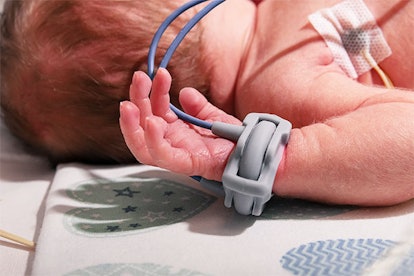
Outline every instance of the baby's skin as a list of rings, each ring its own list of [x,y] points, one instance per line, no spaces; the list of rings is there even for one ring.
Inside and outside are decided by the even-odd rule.
[[[365,1],[374,15],[393,51],[393,55],[380,64],[399,89],[386,89],[379,86],[379,79],[374,72],[367,72],[356,81],[347,77],[333,61],[332,55],[322,39],[307,21],[306,16],[321,8],[331,6],[339,1],[315,1],[295,3],[291,1],[268,1],[261,2],[256,8],[250,1],[242,1],[245,14],[239,22],[217,25],[236,1],[228,1],[209,15],[203,23],[206,29],[204,40],[210,41],[239,26],[244,30],[235,41],[245,42],[236,46],[223,39],[223,43],[211,43],[205,48],[212,64],[212,104],[193,88],[184,88],[180,95],[180,103],[185,112],[204,120],[240,124],[245,115],[251,112],[265,112],[275,114],[292,122],[293,128],[273,185],[273,192],[279,196],[303,198],[329,203],[380,206],[397,204],[414,198],[414,119],[414,89],[412,53],[414,49],[407,36],[413,36],[409,30],[414,24],[414,2]],[[227,160],[234,147],[234,143],[213,135],[208,131],[188,124],[178,119],[168,106],[171,77],[166,69],[159,69],[153,82],[142,72],[135,72],[130,89],[130,101],[122,102],[120,124],[127,146],[139,161],[189,175],[199,175],[206,178],[220,181]],[[395,37],[397,33],[405,33],[407,37]],[[237,69],[229,72],[229,68]]]

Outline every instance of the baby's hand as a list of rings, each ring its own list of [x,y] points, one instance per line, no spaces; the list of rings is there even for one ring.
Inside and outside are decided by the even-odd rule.
[[[130,89],[130,101],[122,102],[120,108],[120,126],[127,145],[136,158],[142,163],[161,167],[179,173],[190,175],[199,175],[212,180],[221,180],[222,175],[229,156],[234,147],[233,142],[215,136],[208,130],[197,127],[180,120],[169,108],[169,91],[171,83],[171,77],[166,69],[160,68],[157,73],[152,84],[149,77],[143,72],[135,72]],[[190,88],[184,88],[180,93],[179,99],[184,111],[189,114],[202,120],[217,121],[241,125],[240,121],[210,104],[197,90]]]

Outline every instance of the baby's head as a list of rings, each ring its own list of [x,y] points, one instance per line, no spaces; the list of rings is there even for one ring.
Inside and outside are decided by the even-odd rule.
[[[146,70],[148,48],[153,36],[162,21],[174,10],[186,1],[96,0],[28,0],[22,1],[10,0],[5,5],[1,23],[1,104],[5,122],[14,134],[34,148],[45,154],[54,162],[80,161],[89,162],[128,162],[134,160],[125,144],[119,128],[119,102],[128,98],[129,87],[134,70]],[[184,40],[174,55],[168,67],[173,77],[172,100],[176,104],[179,89],[185,86],[193,86],[205,93],[208,89],[208,81],[205,77],[199,41],[202,30],[196,26]],[[165,33],[157,51],[157,62],[159,62],[172,40],[184,25],[196,11],[192,10],[182,15]]]

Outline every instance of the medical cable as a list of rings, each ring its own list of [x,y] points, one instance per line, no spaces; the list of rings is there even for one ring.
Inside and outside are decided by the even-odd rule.
[[[344,47],[350,54],[355,55],[359,54],[363,56],[366,61],[377,73],[383,82],[386,88],[390,89],[395,87],[394,86],[390,78],[382,69],[377,63],[372,55],[370,51],[371,44],[370,38],[367,32],[359,28],[348,30],[341,34],[341,41]]]
[[[155,56],[158,44],[162,36],[165,31],[169,26],[177,17],[190,8],[203,2],[208,1],[206,0],[194,0],[185,4],[177,9],[169,16],[164,20],[155,34],[150,45],[148,56],[148,73],[151,79],[153,79],[154,75],[154,66]]]
[[[211,123],[194,117],[180,110],[170,103],[170,109],[176,114],[178,118],[191,124],[208,129],[215,135],[235,142],[235,148],[230,155],[223,173],[222,182],[205,179],[199,176],[191,177],[199,182],[203,186],[216,193],[224,196],[224,205],[229,208],[233,206],[240,214],[260,216],[265,205],[272,196],[272,189],[276,173],[289,137],[292,126],[291,123],[273,114],[255,113],[249,113],[245,118],[242,125],[235,125],[217,121]],[[211,2],[200,11],[183,27],[170,45],[161,61],[159,68],[165,68],[177,48],[188,32],[210,11],[226,0],[211,0]],[[157,31],[151,43],[148,58],[148,75],[154,79],[154,62],[156,49],[161,36],[171,23],[181,14],[189,8],[209,0],[193,0],[179,8],[163,22]]]
[[[161,25],[154,36],[150,46],[148,57],[148,74],[152,80],[155,76],[154,69],[154,64],[156,49],[160,40],[162,35],[168,27],[177,17],[190,8],[209,0],[194,0],[185,4],[173,12]],[[173,54],[179,45],[191,29],[206,15],[217,6],[226,0],[214,0],[199,12],[184,26],[168,48],[160,64],[159,68],[166,68]],[[200,119],[187,114],[170,103],[170,108],[178,117],[180,119],[197,126],[208,129],[212,129],[212,123]]]
[[[370,53],[367,49],[363,49],[362,53],[364,57],[367,61],[373,68],[377,73],[383,82],[386,88],[390,89],[395,88],[395,87],[389,76],[388,76],[376,62]]]

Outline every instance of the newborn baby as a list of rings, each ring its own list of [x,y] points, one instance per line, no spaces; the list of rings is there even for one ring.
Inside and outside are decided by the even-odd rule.
[[[141,162],[163,167],[181,173],[219,180],[234,144],[186,124],[175,117],[168,108],[169,94],[172,102],[176,103],[180,89],[186,87],[179,96],[183,110],[202,119],[224,121],[238,124],[249,112],[265,112],[275,114],[292,122],[294,128],[277,173],[273,190],[276,194],[335,203],[369,205],[390,205],[414,198],[414,121],[414,95],[412,34],[414,1],[365,1],[394,53],[379,64],[398,89],[384,89],[377,73],[372,70],[354,79],[348,77],[336,62],[324,40],[309,22],[308,16],[321,9],[330,7],[341,1],[271,1],[227,0],[211,12],[189,33],[175,53],[168,67],[173,79],[161,68],[153,82],[144,74],[133,71],[146,71],[148,48],[156,29],[167,16],[186,1],[35,0],[19,1],[6,1],[1,27],[1,105],[7,124],[16,135],[48,156],[53,162],[76,161],[101,162],[131,162],[136,158]],[[157,52],[158,63],[172,40],[183,26],[204,5],[200,5],[182,15],[167,32]],[[129,100],[121,104],[121,122],[123,137],[119,128],[119,101]],[[147,97],[152,88],[151,100]]]
[[[414,50],[410,42],[413,36],[409,30],[413,24],[414,1],[366,1],[394,54],[380,64],[398,89],[382,89],[380,79],[373,70],[361,76],[357,81],[347,77],[334,61],[332,54],[320,36],[307,20],[309,14],[327,6],[325,1],[316,1],[295,3],[291,1],[262,1],[257,8],[248,1],[242,2],[244,14],[236,22],[226,20],[234,10],[232,0],[215,9],[201,24],[204,30],[205,53],[211,64],[211,86],[210,101],[221,109],[241,119],[250,112],[266,112],[276,114],[292,122],[294,127],[276,176],[272,191],[279,196],[297,197],[332,203],[368,205],[391,205],[414,198],[414,120],[414,97],[413,62],[410,53]],[[168,108],[168,92],[171,79],[166,70],[160,69],[152,84],[148,77],[141,72],[135,73],[130,90],[130,102],[121,103],[121,127],[129,147],[139,161],[190,175],[200,175],[206,178],[220,181],[229,156],[234,147],[233,143],[180,121]],[[186,88],[181,91],[180,99],[183,109],[190,114],[205,120],[230,122],[240,124],[238,120],[211,105],[194,89]],[[152,88],[151,100],[147,96]]]

